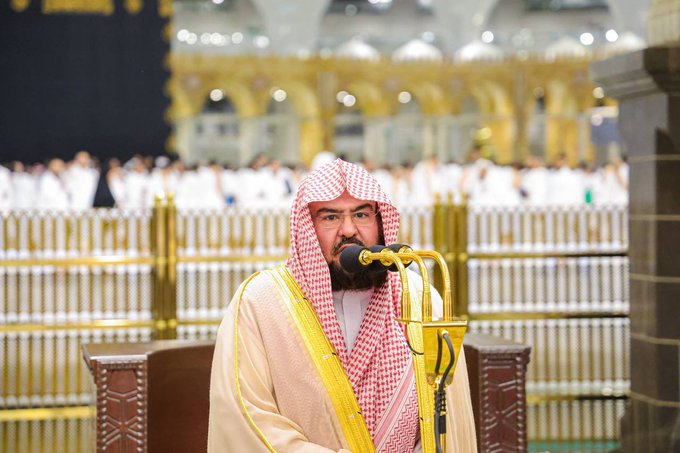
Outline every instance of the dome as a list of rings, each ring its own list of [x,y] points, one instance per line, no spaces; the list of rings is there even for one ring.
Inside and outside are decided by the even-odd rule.
[[[338,46],[335,51],[335,55],[340,58],[346,58],[362,60],[377,60],[380,58],[380,54],[378,50],[368,44],[357,38],[354,38]]]
[[[545,50],[545,55],[548,60],[576,58],[581,58],[586,57],[590,53],[588,49],[575,39],[571,37],[566,36],[547,46]]]
[[[456,52],[456,60],[460,62],[498,62],[502,61],[504,54],[502,50],[495,45],[484,43],[480,40],[476,40],[464,46]]]
[[[441,62],[443,59],[443,52],[434,46],[419,39],[413,39],[400,47],[392,53],[392,57],[393,61],[398,62],[421,61],[432,61]]]

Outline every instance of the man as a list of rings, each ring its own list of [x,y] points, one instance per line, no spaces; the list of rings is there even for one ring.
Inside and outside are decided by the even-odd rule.
[[[79,151],[75,155],[71,164],[64,174],[63,179],[66,183],[70,201],[70,206],[75,209],[82,210],[92,208],[96,189],[99,177],[98,171],[94,168],[92,159],[90,155],[87,151]]]
[[[369,246],[396,242],[400,216],[369,173],[357,166],[338,159],[312,172],[301,184],[291,211],[291,256],[285,266],[255,274],[240,287],[218,332],[211,379],[208,451],[213,453],[234,451],[319,452],[412,452],[419,448],[419,421],[411,356],[402,325],[396,319],[400,317],[400,287],[398,274],[376,273],[347,274],[339,267],[339,255],[347,247],[354,244]],[[461,356],[448,397],[449,423],[447,447],[448,452],[466,453],[477,451],[464,356]],[[414,278],[415,295],[419,292]]]
[[[38,187],[36,206],[41,209],[50,210],[67,210],[70,206],[70,201],[66,183],[63,179],[63,175],[66,167],[64,161],[58,158],[52,158],[47,165],[47,170],[41,175]]]

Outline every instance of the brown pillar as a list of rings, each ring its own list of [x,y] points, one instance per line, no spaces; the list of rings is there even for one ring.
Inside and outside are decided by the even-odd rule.
[[[604,88],[606,94],[619,100],[619,127],[630,162],[630,247],[631,389],[629,405],[622,421],[622,452],[642,452],[657,453],[680,452],[680,138],[680,46],[661,46],[646,49],[593,64],[591,68],[592,79]]]

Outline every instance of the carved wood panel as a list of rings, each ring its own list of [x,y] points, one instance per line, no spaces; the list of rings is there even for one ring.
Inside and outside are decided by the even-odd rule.
[[[137,360],[130,360],[123,362],[94,362],[94,372],[97,395],[97,452],[105,453],[112,452],[134,452],[141,453],[146,452],[146,435],[147,427],[146,418],[148,389],[147,388],[147,363],[146,358]]]
[[[526,397],[525,392],[526,368],[529,361],[530,347],[519,345],[512,347],[503,344],[496,347],[486,345],[482,347],[472,344],[466,344],[466,350],[473,408],[475,415],[479,453],[514,453],[527,451],[526,410]]]

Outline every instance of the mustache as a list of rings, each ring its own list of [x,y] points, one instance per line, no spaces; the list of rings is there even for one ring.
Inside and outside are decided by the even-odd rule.
[[[333,255],[337,255],[339,252],[340,248],[346,245],[355,244],[353,245],[365,246],[365,244],[356,238],[355,237],[351,237],[349,238],[344,238],[334,247],[332,251]]]

